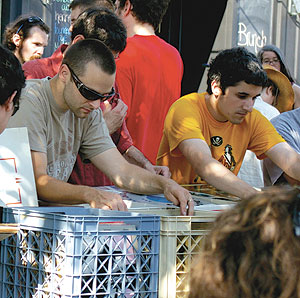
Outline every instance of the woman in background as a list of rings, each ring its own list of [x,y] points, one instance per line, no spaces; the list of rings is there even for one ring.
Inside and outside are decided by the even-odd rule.
[[[294,93],[294,109],[300,107],[300,86],[297,85],[288,68],[285,64],[283,55],[279,48],[273,45],[266,45],[258,52],[257,56],[261,63],[263,64],[267,64],[271,65],[281,72],[288,78],[292,85]]]
[[[300,198],[299,191],[295,189],[277,188],[272,188],[240,202],[233,208],[224,212],[218,217],[212,230],[206,242],[204,250],[197,261],[192,267],[189,298],[203,297],[216,298],[230,298],[234,297],[253,298],[269,297],[275,298],[300,297]]]

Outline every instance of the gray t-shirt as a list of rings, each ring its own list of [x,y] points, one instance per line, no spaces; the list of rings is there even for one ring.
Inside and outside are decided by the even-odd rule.
[[[67,181],[72,171],[79,151],[83,159],[89,159],[111,148],[115,147],[111,139],[105,122],[100,109],[91,112],[88,117],[83,119],[76,117],[74,113],[69,110],[65,112],[57,105],[54,99],[48,78],[40,80],[27,80],[25,89],[22,92],[20,100],[20,110],[9,120],[8,127],[20,127],[24,126],[28,128],[29,140],[31,150],[46,153],[47,155],[47,174],[59,180]]]
[[[278,132],[294,150],[298,153],[300,153],[300,108],[286,112],[285,112],[274,118],[271,121],[274,126]],[[264,163],[264,181],[266,186],[275,184],[281,175],[282,175],[283,171],[268,158],[266,158],[263,163]]]

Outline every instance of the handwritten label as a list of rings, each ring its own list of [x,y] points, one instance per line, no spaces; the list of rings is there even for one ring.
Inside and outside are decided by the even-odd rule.
[[[58,24],[62,23],[66,23],[70,24],[70,13],[68,9],[68,13],[61,13],[55,12],[55,22]]]
[[[53,32],[54,48],[58,48],[61,44],[65,44],[70,42],[70,36],[69,27],[71,22],[70,17],[69,2],[70,4],[71,0],[54,0],[53,10],[54,14],[52,15],[53,17],[53,24],[52,28]]]
[[[262,30],[261,29],[261,34],[253,33],[252,32],[247,30],[247,26],[243,23],[239,21],[238,28],[238,46],[241,46],[254,47],[255,53],[257,53],[259,48],[261,48],[265,45],[267,41],[267,37],[264,35],[264,31]]]

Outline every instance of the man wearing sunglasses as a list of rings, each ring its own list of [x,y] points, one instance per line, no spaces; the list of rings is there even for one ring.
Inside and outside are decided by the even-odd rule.
[[[48,44],[48,36],[50,31],[49,27],[45,24],[43,20],[37,16],[32,16],[28,17],[20,17],[12,23],[7,26],[4,33],[4,37],[3,42],[4,46],[13,52],[19,60],[21,64],[28,61],[41,58],[43,54],[45,48]]]
[[[9,118],[14,115],[17,111],[19,107],[19,98],[21,93],[21,89],[25,86],[25,78],[20,64],[16,57],[8,50],[0,45],[0,109],[0,135],[4,130],[8,122]]]
[[[167,199],[180,206],[181,214],[192,214],[194,205],[189,192],[170,179],[150,172],[127,162],[116,148],[111,139],[100,109],[100,102],[110,98],[114,92],[113,88],[115,77],[116,67],[113,55],[109,49],[101,42],[95,39],[84,39],[70,46],[66,52],[58,73],[54,78],[28,81],[22,97],[20,111],[9,122],[10,127],[26,126],[28,130],[38,196],[44,203],[63,204],[75,204],[88,203],[92,207],[117,210],[127,210],[126,206],[119,195],[82,185],[73,185],[66,182],[70,175],[79,151],[84,160],[89,160],[112,180],[115,185],[124,189],[137,193],[164,193]]]
[[[119,53],[123,51],[126,45],[126,30],[120,19],[110,10],[103,8],[96,9],[90,8],[81,14],[76,22],[72,25],[71,41],[75,43],[85,38],[95,38],[100,40],[106,44],[113,53],[114,57],[117,57]],[[167,167],[154,166],[133,144],[131,137],[126,127],[125,118],[127,107],[122,101],[116,92],[116,95],[101,103],[101,108],[107,125],[112,138],[120,153],[129,161],[153,172],[169,177],[170,173]],[[27,62],[23,66],[26,77],[30,79],[39,79],[48,76],[52,77],[56,75],[60,66],[64,53],[67,49],[67,45],[63,45],[50,57]],[[79,155],[69,180],[69,183],[96,186],[110,185],[113,183],[92,164],[82,162]],[[74,74],[74,81],[77,82],[76,74]],[[76,1],[77,5],[80,2]]]

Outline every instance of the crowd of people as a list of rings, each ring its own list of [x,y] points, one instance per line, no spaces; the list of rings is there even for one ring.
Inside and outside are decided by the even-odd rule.
[[[39,204],[45,206],[57,206],[87,203],[92,207],[117,210],[128,210],[120,195],[97,189],[92,186],[114,185],[129,191],[142,194],[163,193],[168,200],[179,206],[182,215],[193,215],[194,203],[190,194],[181,184],[208,184],[244,200],[237,206],[221,215],[218,219],[198,263],[193,267],[190,297],[300,297],[300,266],[299,220],[299,191],[273,187],[260,193],[261,188],[274,185],[298,185],[300,180],[300,88],[290,74],[280,49],[272,45],[265,45],[257,56],[242,46],[223,50],[209,63],[206,91],[181,96],[181,83],[184,67],[179,51],[156,34],[171,0],[155,1],[151,0],[73,0],[70,5],[70,22],[71,43],[60,45],[50,57],[42,58],[44,49],[47,45],[50,29],[39,16],[21,16],[6,27],[0,53],[0,86],[1,90],[0,113],[0,134],[7,127],[27,127]],[[288,281],[289,271],[294,277]],[[257,257],[257,251],[263,252]]]

